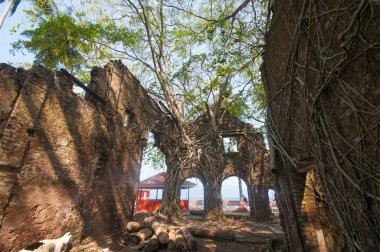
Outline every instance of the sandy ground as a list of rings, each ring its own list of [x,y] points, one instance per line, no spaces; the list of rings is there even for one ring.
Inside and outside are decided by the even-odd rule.
[[[228,213],[229,218],[225,221],[221,222],[206,222],[199,216],[195,215],[185,214],[183,223],[177,223],[182,226],[202,228],[212,230],[226,230],[234,232],[236,239],[235,241],[219,240],[208,239],[195,237],[198,242],[199,247],[197,251],[204,252],[227,252],[231,251],[235,252],[262,251],[287,251],[283,248],[283,233],[280,225],[277,220],[266,222],[253,222],[248,219],[248,214]],[[101,245],[92,243],[86,245],[79,248],[73,248],[69,251],[119,251],[123,252],[138,251],[145,251],[141,248],[122,247],[115,239]],[[163,248],[158,251],[168,251]]]
[[[242,219],[237,220],[233,219],[230,219],[224,222],[204,222],[203,220],[195,219],[191,216],[187,216],[188,223],[186,223],[186,226],[191,227],[206,228],[212,230],[226,230],[233,231],[236,237],[236,241],[215,240],[196,238],[199,244],[199,251],[210,252],[239,251],[243,252],[247,251],[281,251],[281,246],[283,238],[283,233],[280,225],[275,222],[254,222],[249,220],[243,215]]]

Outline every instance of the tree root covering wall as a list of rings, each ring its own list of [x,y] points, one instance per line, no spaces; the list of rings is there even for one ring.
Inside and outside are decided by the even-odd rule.
[[[85,100],[71,92],[76,79],[62,72],[49,71],[41,67],[34,67],[26,72],[4,64],[0,65],[0,251],[14,251],[41,239],[61,237],[65,232],[71,232],[73,245],[87,241],[101,242],[112,238],[115,233],[119,232],[132,217],[137,183],[140,171],[142,152],[146,139],[150,122],[144,107],[155,106],[138,82],[121,63],[111,62],[104,68],[93,69],[90,87],[95,91],[95,95],[87,93]],[[147,103],[143,106],[130,97],[144,96]],[[127,126],[123,125],[127,113],[131,117]]]
[[[291,251],[374,251],[380,247],[380,146],[379,142],[380,130],[380,28],[380,7],[378,1],[345,1],[293,1],[275,1],[272,23],[267,38],[267,45],[263,73],[268,105],[268,129],[270,137],[271,155],[271,167],[276,174],[277,188],[283,225],[286,232],[287,241]]]
[[[243,122],[232,116],[225,110],[220,110],[216,117],[218,122],[217,132],[214,132],[210,126],[209,118],[205,113],[194,121],[185,124],[180,129],[175,123],[159,124],[154,130],[156,142],[165,155],[167,168],[161,211],[172,218],[179,218],[179,207],[178,202],[181,183],[190,177],[195,177],[201,180],[204,186],[205,194],[205,218],[211,220],[224,219],[221,189],[223,180],[231,176],[237,176],[246,182],[248,189],[248,196],[250,203],[251,217],[256,220],[268,220],[270,216],[268,189],[273,188],[274,180],[269,168],[269,156],[261,134],[256,132],[252,125]],[[237,152],[228,152],[223,145],[223,137],[235,137]]]

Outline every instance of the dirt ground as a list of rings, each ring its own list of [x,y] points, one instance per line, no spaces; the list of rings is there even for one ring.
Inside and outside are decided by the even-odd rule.
[[[245,215],[236,220],[231,218],[224,222],[205,222],[193,216],[185,216],[186,222],[185,226],[190,227],[205,228],[211,230],[224,230],[233,231],[235,234],[236,240],[234,241],[203,239],[196,237],[199,247],[198,251],[205,252],[221,252],[234,251],[238,252],[259,251],[281,251],[281,246],[283,243],[283,233],[280,225],[276,221],[272,222],[256,222],[250,221]],[[239,218],[239,215],[234,216]]]
[[[278,221],[260,222],[256,222],[250,221],[246,215],[242,214],[227,215],[229,216],[224,222],[205,222],[200,216],[187,214],[183,216],[185,220],[181,223],[177,223],[177,224],[191,228],[205,229],[217,231],[221,231],[221,230],[233,232],[235,238],[233,241],[229,240],[218,240],[194,237],[197,241],[199,246],[197,251],[202,252],[227,252],[232,251],[239,252],[258,251],[256,252],[267,251],[286,251],[283,247],[283,233],[280,225]],[[114,240],[100,246],[99,244],[90,243],[79,248],[73,248],[69,251],[101,251],[105,252],[118,251],[122,252],[143,251],[145,250],[142,246],[130,247],[123,247]],[[163,248],[158,251],[168,251]]]

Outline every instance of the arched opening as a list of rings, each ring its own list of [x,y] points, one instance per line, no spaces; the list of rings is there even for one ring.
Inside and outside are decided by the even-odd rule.
[[[268,191],[269,205],[271,212],[272,218],[273,216],[273,220],[278,220],[279,218],[278,202],[277,202],[274,189],[269,189]]]
[[[248,191],[245,181],[236,176],[232,176],[225,179],[222,184],[221,191],[223,203],[223,211],[225,214],[240,213],[249,213]]]
[[[136,200],[135,211],[144,211],[142,212],[150,211],[154,211],[158,210],[161,204],[162,200],[163,190],[163,186],[165,177],[166,167],[163,154],[158,148],[154,146],[154,140],[153,135],[151,132],[148,137],[147,145],[144,149],[142,163],[139,176],[139,182],[137,185],[137,191]]]
[[[183,182],[181,186],[181,198],[180,196],[181,201],[185,201],[187,200],[188,205],[188,209],[191,213],[195,213],[200,212],[204,210],[204,188],[203,184],[201,180],[195,177],[190,177]]]

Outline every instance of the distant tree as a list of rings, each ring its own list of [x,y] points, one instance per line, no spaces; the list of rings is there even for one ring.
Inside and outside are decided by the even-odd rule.
[[[13,15],[21,2],[21,0],[9,0],[1,16],[0,17],[0,30],[2,26],[6,17],[8,14]],[[48,15],[51,9],[52,0],[31,0],[31,1],[37,11],[45,13]],[[5,0],[0,0],[0,4],[1,3],[5,2]]]
[[[8,13],[10,13],[10,15],[13,15],[16,10],[18,6],[21,1],[22,0],[9,0],[7,4],[5,9],[0,17],[0,30]],[[5,2],[5,0],[0,0],[0,4],[1,3]]]

